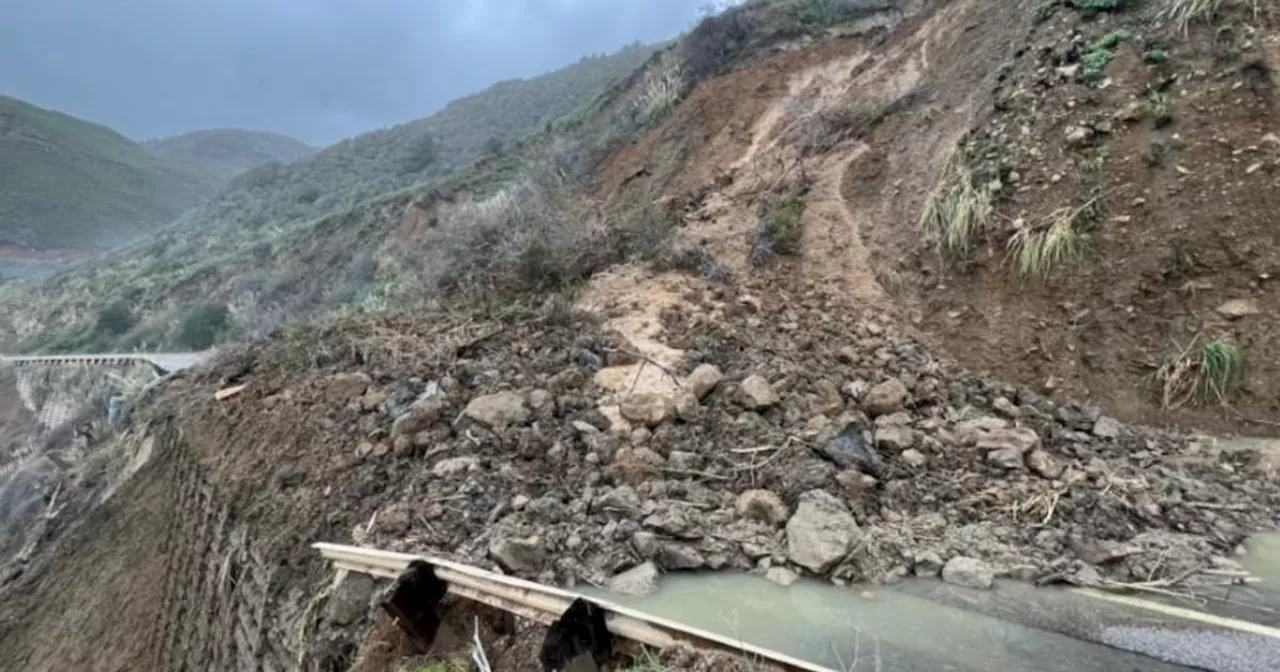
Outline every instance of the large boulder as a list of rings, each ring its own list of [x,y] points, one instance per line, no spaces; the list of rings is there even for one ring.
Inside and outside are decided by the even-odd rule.
[[[856,521],[841,501],[825,491],[814,490],[802,494],[795,513],[788,522],[786,528],[788,556],[792,562],[820,574],[829,570],[847,554],[860,534]]]
[[[464,415],[496,431],[525,424],[530,420],[530,411],[526,404],[524,395],[511,391],[506,391],[473,398],[464,411]]]

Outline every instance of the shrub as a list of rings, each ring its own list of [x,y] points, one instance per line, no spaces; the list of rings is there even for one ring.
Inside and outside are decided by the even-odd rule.
[[[805,204],[800,190],[794,189],[774,199],[767,199],[761,204],[757,226],[749,259],[752,266],[762,266],[777,255],[794,255],[800,252],[803,233],[802,220]]]
[[[1172,123],[1173,119],[1169,98],[1166,94],[1159,92],[1152,92],[1148,98],[1148,107],[1151,113],[1156,127],[1160,128]]]
[[[1008,242],[1007,259],[1013,263],[1016,272],[1023,278],[1045,280],[1063,265],[1075,262],[1082,258],[1086,249],[1087,237],[1077,228],[1077,221],[1083,209],[1070,210],[1062,209],[1052,214],[1043,225],[1019,228]]]
[[[101,335],[114,336],[121,335],[133,328],[137,321],[128,304],[123,301],[115,301],[99,311],[96,323],[96,332]]]
[[[1105,73],[1105,69],[1113,56],[1113,50],[1122,43],[1132,38],[1132,33],[1125,29],[1116,29],[1107,34],[1092,46],[1090,50],[1081,57],[1081,67],[1082,75],[1086,81],[1096,81],[1102,78]]]
[[[1118,11],[1138,5],[1142,0],[1069,0],[1069,5],[1076,9],[1093,12]]]
[[[974,240],[986,227],[993,210],[990,191],[976,186],[963,151],[957,147],[951,151],[945,160],[938,183],[926,199],[919,223],[923,233],[933,239],[939,254],[944,260],[953,261],[966,257]]]
[[[435,162],[438,156],[438,143],[435,137],[429,132],[425,132],[408,143],[405,147],[400,166],[402,175],[420,172]]]
[[[320,197],[322,195],[320,189],[315,187],[310,187],[305,189],[298,195],[297,200],[299,203],[306,204],[314,204]]]
[[[189,310],[181,320],[175,339],[177,345],[192,350],[204,350],[211,347],[220,340],[230,325],[230,313],[226,304],[208,302],[201,304]]]
[[[1160,367],[1155,376],[1161,398],[1161,406],[1167,409],[1174,409],[1189,403],[1217,403],[1227,407],[1238,386],[1243,368],[1242,356],[1237,346],[1223,339],[1214,339],[1201,342],[1198,335],[1183,351]]]
[[[1169,54],[1166,50],[1158,48],[1152,48],[1145,50],[1142,56],[1144,62],[1151,64],[1161,64],[1167,62],[1169,58]]]

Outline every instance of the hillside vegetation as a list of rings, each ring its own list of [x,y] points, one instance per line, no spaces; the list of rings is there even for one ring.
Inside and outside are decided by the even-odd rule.
[[[142,145],[153,154],[174,164],[186,167],[193,172],[208,175],[210,179],[223,183],[242,172],[256,166],[273,162],[291,163],[315,153],[316,149],[296,139],[276,133],[235,129],[210,129],[191,132],[169,137],[144,141]]]
[[[136,238],[169,222],[215,185],[208,178],[172,165],[109,128],[0,95],[0,244],[32,249],[109,247]]]

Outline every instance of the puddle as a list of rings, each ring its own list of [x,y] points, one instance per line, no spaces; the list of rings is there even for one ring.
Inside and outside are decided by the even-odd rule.
[[[1054,672],[1109,672],[1117,670],[1184,670],[1188,669],[1099,644],[987,614],[1017,613],[1040,614],[1053,607],[1042,602],[1068,593],[1019,587],[989,591],[968,591],[934,581],[913,581],[867,593],[806,579],[786,588],[755,576],[732,574],[675,574],[664,576],[659,592],[643,598],[617,596],[601,590],[589,590],[585,593],[770,649],[837,670],[850,672],[890,670],[896,672],[987,672],[991,670]]]
[[[1247,554],[1237,559],[1247,570],[1261,580],[1260,587],[1269,592],[1280,593],[1280,533],[1267,533],[1253,536],[1246,544]]]

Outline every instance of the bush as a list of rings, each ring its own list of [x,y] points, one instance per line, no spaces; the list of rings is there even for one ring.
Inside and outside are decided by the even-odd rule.
[[[1082,75],[1086,81],[1096,81],[1102,78],[1105,73],[1105,69],[1113,55],[1113,50],[1122,43],[1132,38],[1132,33],[1125,29],[1116,29],[1106,35],[1092,46],[1090,50],[1081,57],[1081,65]]]
[[[794,188],[776,197],[765,200],[760,207],[758,222],[749,259],[752,266],[762,266],[778,255],[791,256],[800,252],[803,233],[802,218],[805,207],[801,188]]]
[[[203,303],[189,310],[181,320],[175,342],[179,346],[196,351],[208,349],[220,340],[230,325],[230,312],[226,304],[212,303]]]
[[[123,334],[133,328],[137,321],[128,304],[123,301],[115,301],[104,308],[98,313],[96,324],[96,332],[101,335],[110,336],[115,336]]]
[[[407,144],[401,162],[401,174],[408,174],[416,173],[425,169],[435,162],[438,157],[439,149],[437,140],[431,133],[427,132],[422,134]]]
[[[1138,5],[1141,0],[1069,0],[1069,5],[1076,9],[1093,12],[1113,11],[1117,11]]]

